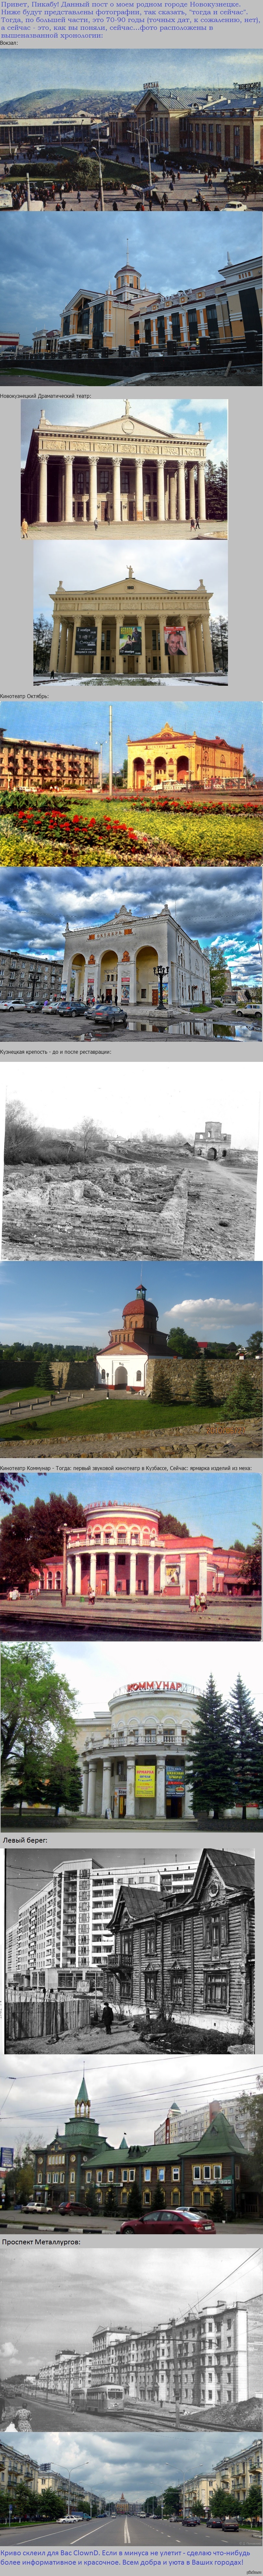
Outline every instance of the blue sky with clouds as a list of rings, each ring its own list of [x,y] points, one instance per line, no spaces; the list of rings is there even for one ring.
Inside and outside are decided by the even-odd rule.
[[[116,89],[119,97],[123,90],[134,99],[138,98],[145,82],[152,81],[177,95],[178,89],[189,85],[189,74],[200,96],[204,87],[214,87],[218,95],[218,50],[206,47],[196,49],[191,46],[191,66],[189,62],[189,49],[136,45],[136,65],[133,47],[113,49],[91,47],[75,49],[68,44],[66,53],[60,48],[35,46],[31,50],[18,47],[15,52],[9,45],[1,55],[0,74],[0,101],[31,97],[54,90],[64,98],[78,91],[86,102],[96,86],[105,97]],[[258,45],[253,51],[238,48],[238,52],[224,48],[220,54],[222,95],[238,80],[257,82],[263,75],[263,56]]]
[[[251,1542],[254,1525],[261,1524],[261,1473],[246,1468],[216,1469],[143,1467],[141,1463],[122,1469],[112,1464],[81,1470],[72,1462],[65,1472],[61,1466],[39,1471],[26,1469],[24,1476],[24,1492],[18,1488],[18,1496],[29,1506],[38,1497],[47,1502],[52,1492],[66,1498],[69,1492],[89,1511],[93,1508],[112,1507],[114,1503],[132,1509],[137,1506],[166,1514],[170,1511],[188,1524],[191,1536],[211,1536],[215,1544],[232,1545],[238,1536],[245,1545]],[[1,1507],[1,1517],[10,1507],[8,1497]]]
[[[1,251],[0,330],[19,331],[21,341],[30,342],[34,329],[46,325],[58,327],[61,312],[69,298],[81,290],[104,292],[126,254],[127,224],[125,215],[114,214],[114,228],[109,227],[109,212],[97,219],[95,214],[64,213],[63,227],[57,224],[56,212],[50,211],[43,227],[19,222],[15,213],[1,215]],[[194,217],[174,213],[162,221],[153,212],[148,226],[145,216],[129,215],[129,254],[141,274],[141,284],[165,294],[215,283],[229,255],[246,260],[262,253],[262,224],[258,212],[235,215],[233,236],[233,214],[220,213],[215,231],[209,227],[209,241],[202,217],[194,211]]]
[[[173,400],[152,391],[150,396],[139,388],[129,395],[131,417],[151,428],[170,431],[176,434],[197,435],[200,422],[200,411],[207,448],[207,462],[212,459],[216,466],[227,457],[227,437],[228,425],[226,400],[210,401],[200,395],[198,401],[182,399]],[[95,393],[89,397],[88,415],[86,395],[71,397],[67,390],[60,395],[43,394],[43,398],[21,399],[21,465],[26,463],[32,431],[39,426],[42,406],[48,420],[54,425],[81,426],[86,430],[96,424],[105,422],[105,427],[114,419],[122,420],[125,409],[125,395],[114,388],[107,394]]]
[[[74,704],[57,690],[55,704],[45,692],[38,693],[37,701],[21,698],[0,700],[0,723],[13,738],[79,744],[98,749],[102,738],[104,769],[108,769],[109,709],[102,696],[92,695],[92,701],[74,698]],[[228,696],[222,705],[222,696],[205,699],[202,695],[202,705],[198,720],[196,706],[188,694],[184,699],[183,690],[180,699],[180,735],[183,730],[192,738],[195,732],[204,739],[212,740],[217,734],[234,747],[243,747],[245,760],[257,776],[261,776],[263,767],[262,701],[231,701]],[[160,731],[167,722],[178,733],[179,721],[174,700],[158,691],[158,706],[154,709],[151,690],[142,695],[134,693],[132,699],[124,695],[113,705],[113,764],[118,769],[127,753],[127,738],[132,720],[134,739]]]
[[[141,1265],[138,1258],[137,1268],[134,1262],[51,1262],[5,1263],[0,1270],[0,1336],[3,1341],[42,1339],[87,1344],[97,1340],[100,1347],[108,1343],[109,1327],[121,1324],[124,1305],[130,1296],[134,1297],[141,1277]],[[142,1268],[147,1294],[158,1309],[159,1329],[167,1332],[181,1324],[185,1331],[196,1338],[247,1341],[254,1330],[262,1327],[262,1267],[260,1263],[144,1262]]]
[[[226,2054],[218,2064],[218,2056],[200,2057],[197,2069],[190,2057],[183,2060],[173,2055],[156,2060],[156,2055],[148,2053],[146,2065],[136,2058],[88,2056],[85,2067],[86,2083],[91,2105],[91,2114],[111,2144],[119,2144],[124,2133],[130,2141],[134,2133],[134,2096],[136,2087],[136,2135],[139,2143],[153,2139],[156,2125],[162,2121],[172,2103],[189,2115],[189,2138],[191,2134],[191,2115],[200,2109],[200,2137],[204,2129],[206,2103],[217,2098],[226,2109],[228,2099],[244,2091],[244,2058],[236,2051],[232,2067]],[[41,2060],[30,2057],[25,2061],[17,2052],[5,2061],[0,2059],[0,2105],[4,2144],[16,2145],[30,2136],[35,2141],[50,2142],[58,2124],[63,2136],[65,2122],[71,2118],[81,2078],[79,2058],[50,2055]],[[246,2091],[255,2092],[257,2075],[262,2076],[262,2061],[248,2058],[246,2066]],[[7,1923],[16,1918],[21,1895],[22,1872],[14,1912],[13,1873],[10,1888]],[[47,1850],[44,1876],[48,1877],[60,1858],[61,1845]],[[191,1837],[190,1855],[193,1868],[197,1867],[200,1851],[200,1836],[195,1833]],[[36,1883],[37,1864],[31,1853],[30,1888]],[[241,1837],[238,1833],[234,1842],[237,1853],[243,1849]],[[41,1851],[41,1880],[43,1884],[43,1855]],[[249,1850],[253,1851],[253,1834],[249,1839]],[[186,1855],[180,1842],[180,1859]]]
[[[107,587],[121,582],[126,585],[130,554],[135,581],[154,585],[154,595],[162,590],[163,584],[173,597],[180,591],[192,593],[202,583],[208,591],[211,617],[228,617],[228,548],[226,540],[192,540],[189,560],[189,540],[179,539],[173,552],[168,537],[157,548],[155,539],[144,540],[134,529],[128,531],[127,558],[122,538],[112,537],[109,556],[109,537],[99,542],[99,554],[95,536],[88,544],[84,539],[50,538],[34,540],[34,616],[36,620],[41,612],[50,620],[53,614],[53,600],[60,580],[67,592],[89,595],[98,590],[103,601]],[[145,732],[146,709],[143,716]],[[132,532],[132,547],[128,546]],[[221,723],[224,722],[221,703]]]
[[[128,2501],[141,2500],[152,2492],[153,2475],[157,2494],[167,2485],[174,2484],[200,2469],[209,2470],[225,2458],[226,2438],[203,2431],[200,2445],[200,2430],[178,2434],[154,2426],[154,2458],[152,2436],[136,2427],[132,2434],[125,2424],[125,2434],[120,2428],[116,2433],[110,2428],[79,2433],[67,2429],[66,2433],[54,2433],[49,2426],[44,2445],[53,2468],[75,2478],[106,2498],[118,2498],[124,2491]],[[25,2435],[13,2428],[14,2449],[24,2457],[30,2447],[30,2457],[38,2463],[43,2452],[44,2433]],[[243,2455],[251,2442],[251,2435],[237,2433],[226,2436],[228,2456]],[[43,2543],[40,2559],[43,2566]],[[65,2549],[62,2560],[65,2566]]]
[[[145,914],[152,916],[168,903],[170,912],[187,932],[199,939],[202,948],[211,947],[220,941],[234,981],[235,975],[242,981],[261,982],[262,916],[262,870],[242,867],[230,870],[177,868],[173,876],[170,868],[136,869],[117,866],[105,869],[38,869],[35,873],[30,868],[0,869],[0,948],[63,959],[66,921],[75,928],[104,922],[109,925],[115,913],[125,903],[135,919]],[[36,730],[38,709],[34,713]]]

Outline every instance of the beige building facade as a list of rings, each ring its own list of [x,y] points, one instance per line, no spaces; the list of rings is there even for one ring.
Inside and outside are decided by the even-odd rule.
[[[197,940],[186,933],[170,912],[167,904],[159,913],[134,917],[124,905],[110,922],[82,929],[66,926],[64,956],[61,980],[62,995],[94,1004],[105,1001],[126,1008],[131,1026],[137,1025],[137,1014],[143,1003],[149,1005],[153,1013],[158,1012],[161,968],[163,1004],[183,1010],[178,1032],[183,1035],[190,1029],[189,1005],[208,1003],[211,999],[209,966]],[[208,1034],[213,1037],[213,1022],[208,1020]]]
[[[259,250],[256,257],[242,260],[229,251],[227,261],[209,283],[197,281],[196,287],[164,293],[141,284],[141,273],[126,259],[116,273],[114,285],[104,289],[99,299],[88,286],[76,291],[62,311],[58,351],[61,361],[76,367],[78,359],[86,366],[105,352],[108,357],[136,358],[142,348],[145,355],[163,364],[173,353],[178,361],[193,349],[206,344],[207,356],[221,346],[231,351],[232,342],[250,346],[251,330],[257,341],[262,338],[262,259]],[[44,336],[37,330],[33,337],[33,356],[45,355]]]
[[[159,587],[158,583],[141,583],[130,564],[126,581],[113,582],[102,588],[75,591],[64,588],[62,579],[53,595],[53,630],[50,657],[50,673],[68,676],[108,674],[126,680],[133,676],[150,678],[159,673],[164,677],[215,676],[209,619],[210,597],[201,580],[198,589],[170,590]]]
[[[212,2497],[219,2486],[224,2490],[227,2510],[227,2501],[230,2497],[240,2504],[247,2500],[253,2487],[257,2487],[260,2506],[262,2493],[262,2440],[259,2434],[247,2447],[245,2442],[241,2451],[220,2460],[209,2472],[201,2470],[185,2479],[181,2487],[181,2502],[184,2498],[185,2512],[190,2511],[199,2501],[208,2512]]]
[[[149,736],[127,739],[128,766],[127,777],[127,792],[141,794],[144,790],[157,791],[168,788],[172,792],[191,785],[208,790],[225,787],[245,788],[243,745],[239,747],[228,744],[224,737],[207,738],[181,733],[168,724]]]
[[[49,524],[72,526],[81,533],[105,528],[126,531],[130,522],[149,527],[154,520],[156,535],[168,524],[173,536],[182,530],[190,536],[197,519],[200,533],[206,530],[206,497],[205,474],[207,443],[200,421],[195,432],[190,425],[189,434],[165,429],[151,420],[144,422],[132,415],[127,397],[122,417],[104,420],[93,427],[49,422],[42,411],[38,429],[32,432],[26,465],[21,476],[21,522],[25,516],[29,526],[45,528]],[[209,535],[227,535],[227,521],[209,519]]]

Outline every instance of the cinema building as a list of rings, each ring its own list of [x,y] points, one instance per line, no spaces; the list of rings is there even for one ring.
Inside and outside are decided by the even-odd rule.
[[[148,680],[160,674],[167,679],[171,675],[183,680],[197,676],[215,678],[210,623],[210,597],[200,578],[198,589],[167,589],[156,583],[141,582],[130,564],[127,579],[90,589],[71,590],[60,581],[55,594],[51,594],[53,605],[53,629],[50,656],[50,674],[58,677],[107,675],[121,679],[146,676]]]
[[[104,1991],[117,2014],[150,2016],[153,2022],[187,2028],[208,2026],[211,2033],[218,2028],[237,2043],[239,2037],[253,2043],[254,2021],[255,1934],[254,1923],[254,1861],[212,1848],[203,1850],[189,1894],[176,1906],[165,1896],[127,1887],[119,1890],[112,1923],[115,1945],[114,1959],[105,1962]],[[200,2186],[201,2176],[195,2165],[194,2181]]]
[[[217,736],[211,740],[197,735],[181,734],[167,723],[159,730],[149,736],[141,738],[127,738],[128,768],[127,777],[127,792],[141,795],[144,791],[172,793],[191,786],[208,792],[229,788],[241,790],[245,788],[244,754],[243,747],[232,746],[222,737]]]
[[[167,1820],[192,1817],[192,1796],[186,1773],[186,1753],[196,1714],[197,1696],[190,1686],[141,1682],[113,1695],[105,1713],[96,1712],[95,1724],[91,1727],[82,1751],[83,1793],[83,1812],[104,1819],[107,1813],[117,1825],[119,1819],[153,1824],[155,1817]]]
[[[117,1503],[87,1514],[86,1527],[65,1531],[64,1550],[48,1555],[41,1569],[30,1578],[28,1589],[30,1598],[42,1590],[91,1599],[120,1596],[133,1599],[162,1597],[164,1606],[166,1599],[189,1602],[221,1595],[226,1598],[242,1598],[248,1588],[248,1579],[244,1572],[242,1557],[237,1549],[218,1546],[207,1536],[184,1537],[162,1529],[161,1514],[144,1511],[141,1505],[122,1513]]]
[[[190,537],[197,521],[200,535],[206,528],[206,496],[205,473],[207,442],[200,422],[197,431],[187,435],[138,420],[131,414],[128,397],[122,417],[111,420],[107,417],[96,426],[81,426],[49,422],[42,411],[38,428],[32,431],[27,460],[21,476],[21,522],[25,516],[29,527],[72,525],[87,533],[107,527],[120,534],[131,522],[147,528],[154,522],[157,536],[168,523],[173,536],[183,529]],[[209,536],[227,536],[227,519],[209,517]]]
[[[258,345],[262,339],[262,261],[259,252],[255,258],[242,260],[229,254],[226,262],[212,281],[164,295],[153,288],[141,287],[141,273],[127,259],[115,274],[115,283],[98,296],[90,286],[82,285],[63,309],[57,343],[57,356],[60,363],[86,370],[104,356],[109,363],[120,360],[125,368],[128,361],[152,360],[157,368],[165,363],[178,366],[197,348],[210,360],[222,351],[231,354],[233,344],[245,352]],[[32,352],[34,360],[48,358],[48,332],[38,327],[33,335]]]
[[[66,925],[64,958],[61,973],[61,990],[65,998],[87,1001],[92,1006],[101,1002],[114,1003],[128,1011],[129,1029],[140,1025],[141,1004],[151,1011],[153,1026],[161,995],[163,1007],[182,1009],[182,1017],[177,1022],[178,1035],[190,1034],[189,1004],[208,1004],[211,999],[209,964],[197,940],[186,934],[170,913],[168,905],[159,913],[134,917],[124,905],[110,922],[75,930]],[[213,1038],[213,1021],[206,1020],[206,1034]],[[138,1386],[144,1382],[138,1374]]]

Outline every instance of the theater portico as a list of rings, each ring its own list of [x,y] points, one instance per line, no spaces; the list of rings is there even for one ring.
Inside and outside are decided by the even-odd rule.
[[[198,589],[171,589],[159,587],[158,582],[142,583],[129,564],[127,579],[91,589],[70,590],[60,580],[55,594],[51,594],[53,605],[53,630],[50,657],[50,674],[68,677],[107,675],[123,679],[172,675],[183,680],[187,677],[215,677],[209,618],[210,597],[200,577]]]

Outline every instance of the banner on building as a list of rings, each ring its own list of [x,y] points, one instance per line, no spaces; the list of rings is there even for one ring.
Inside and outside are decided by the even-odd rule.
[[[12,2169],[14,2161],[14,2148],[12,2147],[3,2146],[0,2150],[0,2168],[2,2172],[6,2170]]]
[[[122,978],[121,987],[121,1005],[129,1004],[130,992],[130,981],[129,979],[125,981]]]
[[[172,626],[165,625],[164,630],[164,640],[166,650],[172,654],[179,652],[185,654],[187,653],[187,647],[186,630],[185,626],[180,624]]]
[[[172,1791],[181,1796],[184,1791],[184,1769],[182,1764],[175,1762],[166,1762],[165,1770],[166,1774],[166,1793],[170,1794]]]
[[[97,628],[94,624],[86,625],[84,624],[76,627],[75,651],[75,655],[78,656],[89,654],[95,654],[97,646]]]
[[[143,1797],[154,1798],[155,1792],[155,1763],[151,1764],[142,1763],[135,1766],[135,1797]]]
[[[127,655],[141,655],[142,649],[142,633],[141,626],[136,624],[128,623],[129,624],[120,626],[119,643],[119,648],[120,654]]]

